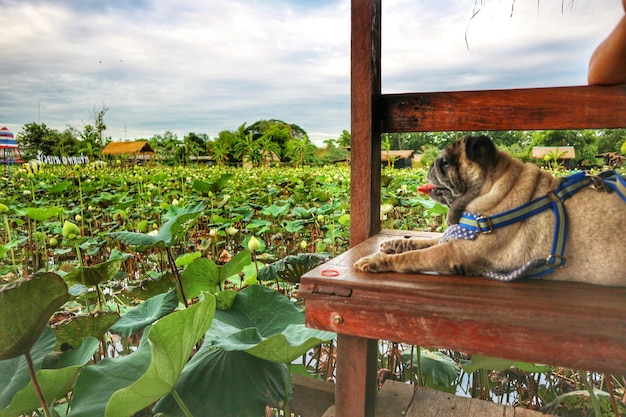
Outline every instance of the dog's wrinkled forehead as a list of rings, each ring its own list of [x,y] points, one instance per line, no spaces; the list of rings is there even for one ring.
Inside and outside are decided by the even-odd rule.
[[[455,141],[446,147],[437,159],[444,161],[448,165],[467,165],[476,164],[482,167],[486,167],[494,162],[494,157],[497,151],[493,143],[488,137],[484,136],[468,136]]]

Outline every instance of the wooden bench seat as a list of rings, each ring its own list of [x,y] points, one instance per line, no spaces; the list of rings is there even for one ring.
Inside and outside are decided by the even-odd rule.
[[[305,274],[301,280],[299,296],[306,300],[306,324],[310,327],[366,338],[405,342],[426,347],[451,349],[464,352],[579,369],[626,374],[626,288],[602,287],[576,283],[562,283],[543,280],[528,280],[513,282],[501,282],[479,277],[420,274],[377,274],[354,271],[352,264],[361,257],[376,252],[382,240],[411,235],[427,237],[429,233],[384,230],[341,255]]]
[[[370,415],[381,406],[373,401],[375,391],[363,396],[376,373],[371,356],[377,339],[409,343],[425,347],[451,349],[463,352],[578,369],[626,375],[626,288],[603,287],[577,283],[563,283],[537,279],[512,282],[501,282],[479,277],[391,273],[377,274],[355,271],[351,266],[360,257],[376,252],[383,240],[405,236],[432,237],[434,233],[383,230],[339,256],[305,274],[301,279],[299,294],[306,302],[306,324],[310,327],[337,332],[339,336],[337,397],[344,407],[341,413],[326,415],[349,416]],[[434,407],[437,395],[431,394],[427,403],[414,406],[414,415],[437,415],[433,410],[439,410],[442,416],[461,415],[442,411],[453,407],[448,399]],[[482,412],[503,413],[501,409],[484,405],[464,404]],[[361,394],[352,393],[355,384],[363,386]],[[354,409],[354,403],[365,404],[361,412]],[[423,395],[416,395],[416,401],[423,400]]]

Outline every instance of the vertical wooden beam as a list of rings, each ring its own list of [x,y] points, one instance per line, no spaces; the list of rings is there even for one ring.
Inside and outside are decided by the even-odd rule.
[[[376,109],[381,96],[381,0],[352,0],[351,25],[351,204],[350,245],[354,246],[380,230],[381,158],[381,120]],[[373,417],[376,388],[377,340],[338,334],[337,366],[337,381],[335,391],[336,416],[344,417]]]
[[[350,246],[354,246],[380,230],[381,122],[377,109],[381,94],[381,0],[352,0],[351,27],[351,203]]]
[[[338,334],[336,377],[337,381],[335,389],[335,415],[339,417],[374,417],[375,401],[377,392],[376,379],[377,348],[378,344],[377,340]]]

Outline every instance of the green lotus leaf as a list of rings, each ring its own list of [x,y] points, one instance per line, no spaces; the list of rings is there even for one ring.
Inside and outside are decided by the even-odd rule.
[[[549,372],[555,368],[545,365],[534,364],[525,362],[516,361],[508,359],[497,358],[474,354],[476,355],[472,355],[471,362],[462,366],[463,370],[468,373],[471,373],[481,369],[486,370],[493,370],[502,371],[514,368],[520,369],[527,372],[538,373]]]
[[[176,291],[169,291],[168,293],[157,295],[145,301],[132,309],[122,316],[110,329],[110,331],[123,337],[128,337],[143,329],[157,320],[169,314],[175,310],[179,303],[178,296]]]
[[[215,309],[215,298],[210,294],[205,294],[202,300],[186,309],[174,312],[162,318],[154,325],[144,331],[144,336],[138,350],[127,356],[113,359],[107,358],[95,365],[86,367],[77,380],[69,417],[102,415],[106,417],[115,417],[130,416],[171,392],[195,346],[205,333],[211,324]]]
[[[184,372],[174,388],[194,417],[236,417],[263,416],[266,404],[284,400],[287,374],[287,365],[266,361],[240,351],[227,351],[214,348],[205,343],[185,368]],[[169,395],[157,403],[153,410],[156,413],[162,413],[170,417],[185,417],[173,397]]]
[[[170,247],[178,243],[185,238],[188,232],[195,222],[198,217],[202,214],[204,207],[203,202],[183,208],[175,214],[171,216],[167,222],[161,226],[156,236],[149,234],[125,231],[121,232],[116,232],[109,234],[114,238],[128,245],[143,246],[153,247],[159,245]]]
[[[420,348],[413,350],[411,357],[411,350],[404,351],[402,354],[402,359],[406,366],[417,368],[417,365],[421,366],[421,370],[415,369],[415,372],[419,372],[424,377],[426,385],[431,388],[447,392],[454,393],[456,388],[455,382],[460,370],[459,366],[450,358],[439,351]]]
[[[28,279],[22,279],[0,287],[0,340],[0,360],[10,359],[28,352],[39,338],[53,313],[57,311],[70,297],[67,286],[61,277],[52,273],[44,273]]]
[[[193,262],[195,260],[201,257],[202,255],[200,251],[198,251],[194,252],[186,253],[180,256],[175,260],[175,264],[177,267],[186,266]]]
[[[90,286],[96,285],[110,280],[116,277],[120,269],[124,259],[118,258],[119,259],[114,259],[89,267],[78,267],[63,277],[70,284],[80,284]]]
[[[59,207],[39,208],[31,207],[26,210],[26,216],[30,218],[31,220],[43,222],[53,217],[58,217],[63,215],[64,211],[63,207]]]
[[[305,273],[332,258],[331,254],[323,252],[321,253],[304,253],[297,255],[291,255],[266,266],[259,271],[257,279],[261,281],[275,280],[279,278],[285,281],[296,283],[300,282],[300,277]]]
[[[304,311],[296,306],[286,297],[268,288],[258,285],[253,285],[240,292],[229,310],[217,310],[213,324],[207,336],[211,340],[214,347],[230,351],[240,350],[265,360],[288,364],[322,342],[335,338],[335,333],[306,328],[304,324]],[[254,310],[254,314],[249,313]]]
[[[85,337],[92,337],[96,339],[101,339],[111,326],[119,320],[120,316],[118,312],[97,312],[97,313],[75,316],[61,322],[55,324],[53,327],[57,340],[55,350],[65,350],[69,348],[76,348],[82,343]]]
[[[94,338],[86,338],[81,346],[77,349],[59,354],[50,354],[45,357],[43,368],[37,372],[37,379],[41,389],[47,401],[63,398],[72,389],[77,376],[83,366],[89,362],[99,346],[98,340]],[[8,407],[0,411],[0,417],[11,417],[31,413],[39,408],[40,404],[31,381],[26,387],[14,394]],[[27,368],[23,370],[28,375]]]
[[[16,393],[24,389],[30,383],[30,375],[27,362],[25,356],[21,355],[7,360],[0,360],[0,409],[3,409],[10,405],[12,399]],[[42,364],[46,355],[52,353],[55,343],[55,338],[54,334],[50,328],[46,327],[30,350],[30,354],[32,359],[35,372],[42,368]]]

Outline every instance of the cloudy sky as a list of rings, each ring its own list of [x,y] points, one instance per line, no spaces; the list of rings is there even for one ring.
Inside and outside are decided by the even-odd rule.
[[[18,134],[24,124],[34,121],[62,131],[69,125],[82,129],[104,105],[110,109],[105,115],[106,135],[116,140],[148,138],[169,130],[181,138],[189,132],[206,133],[213,139],[221,130],[235,130],[243,123],[251,124],[260,119],[278,119],[301,126],[319,146],[324,139],[337,138],[344,129],[349,130],[349,84],[350,0],[0,0],[2,31],[0,38],[0,124]],[[383,0],[383,93],[569,85],[585,84],[588,59],[595,46],[607,35],[623,13],[621,0]]]

